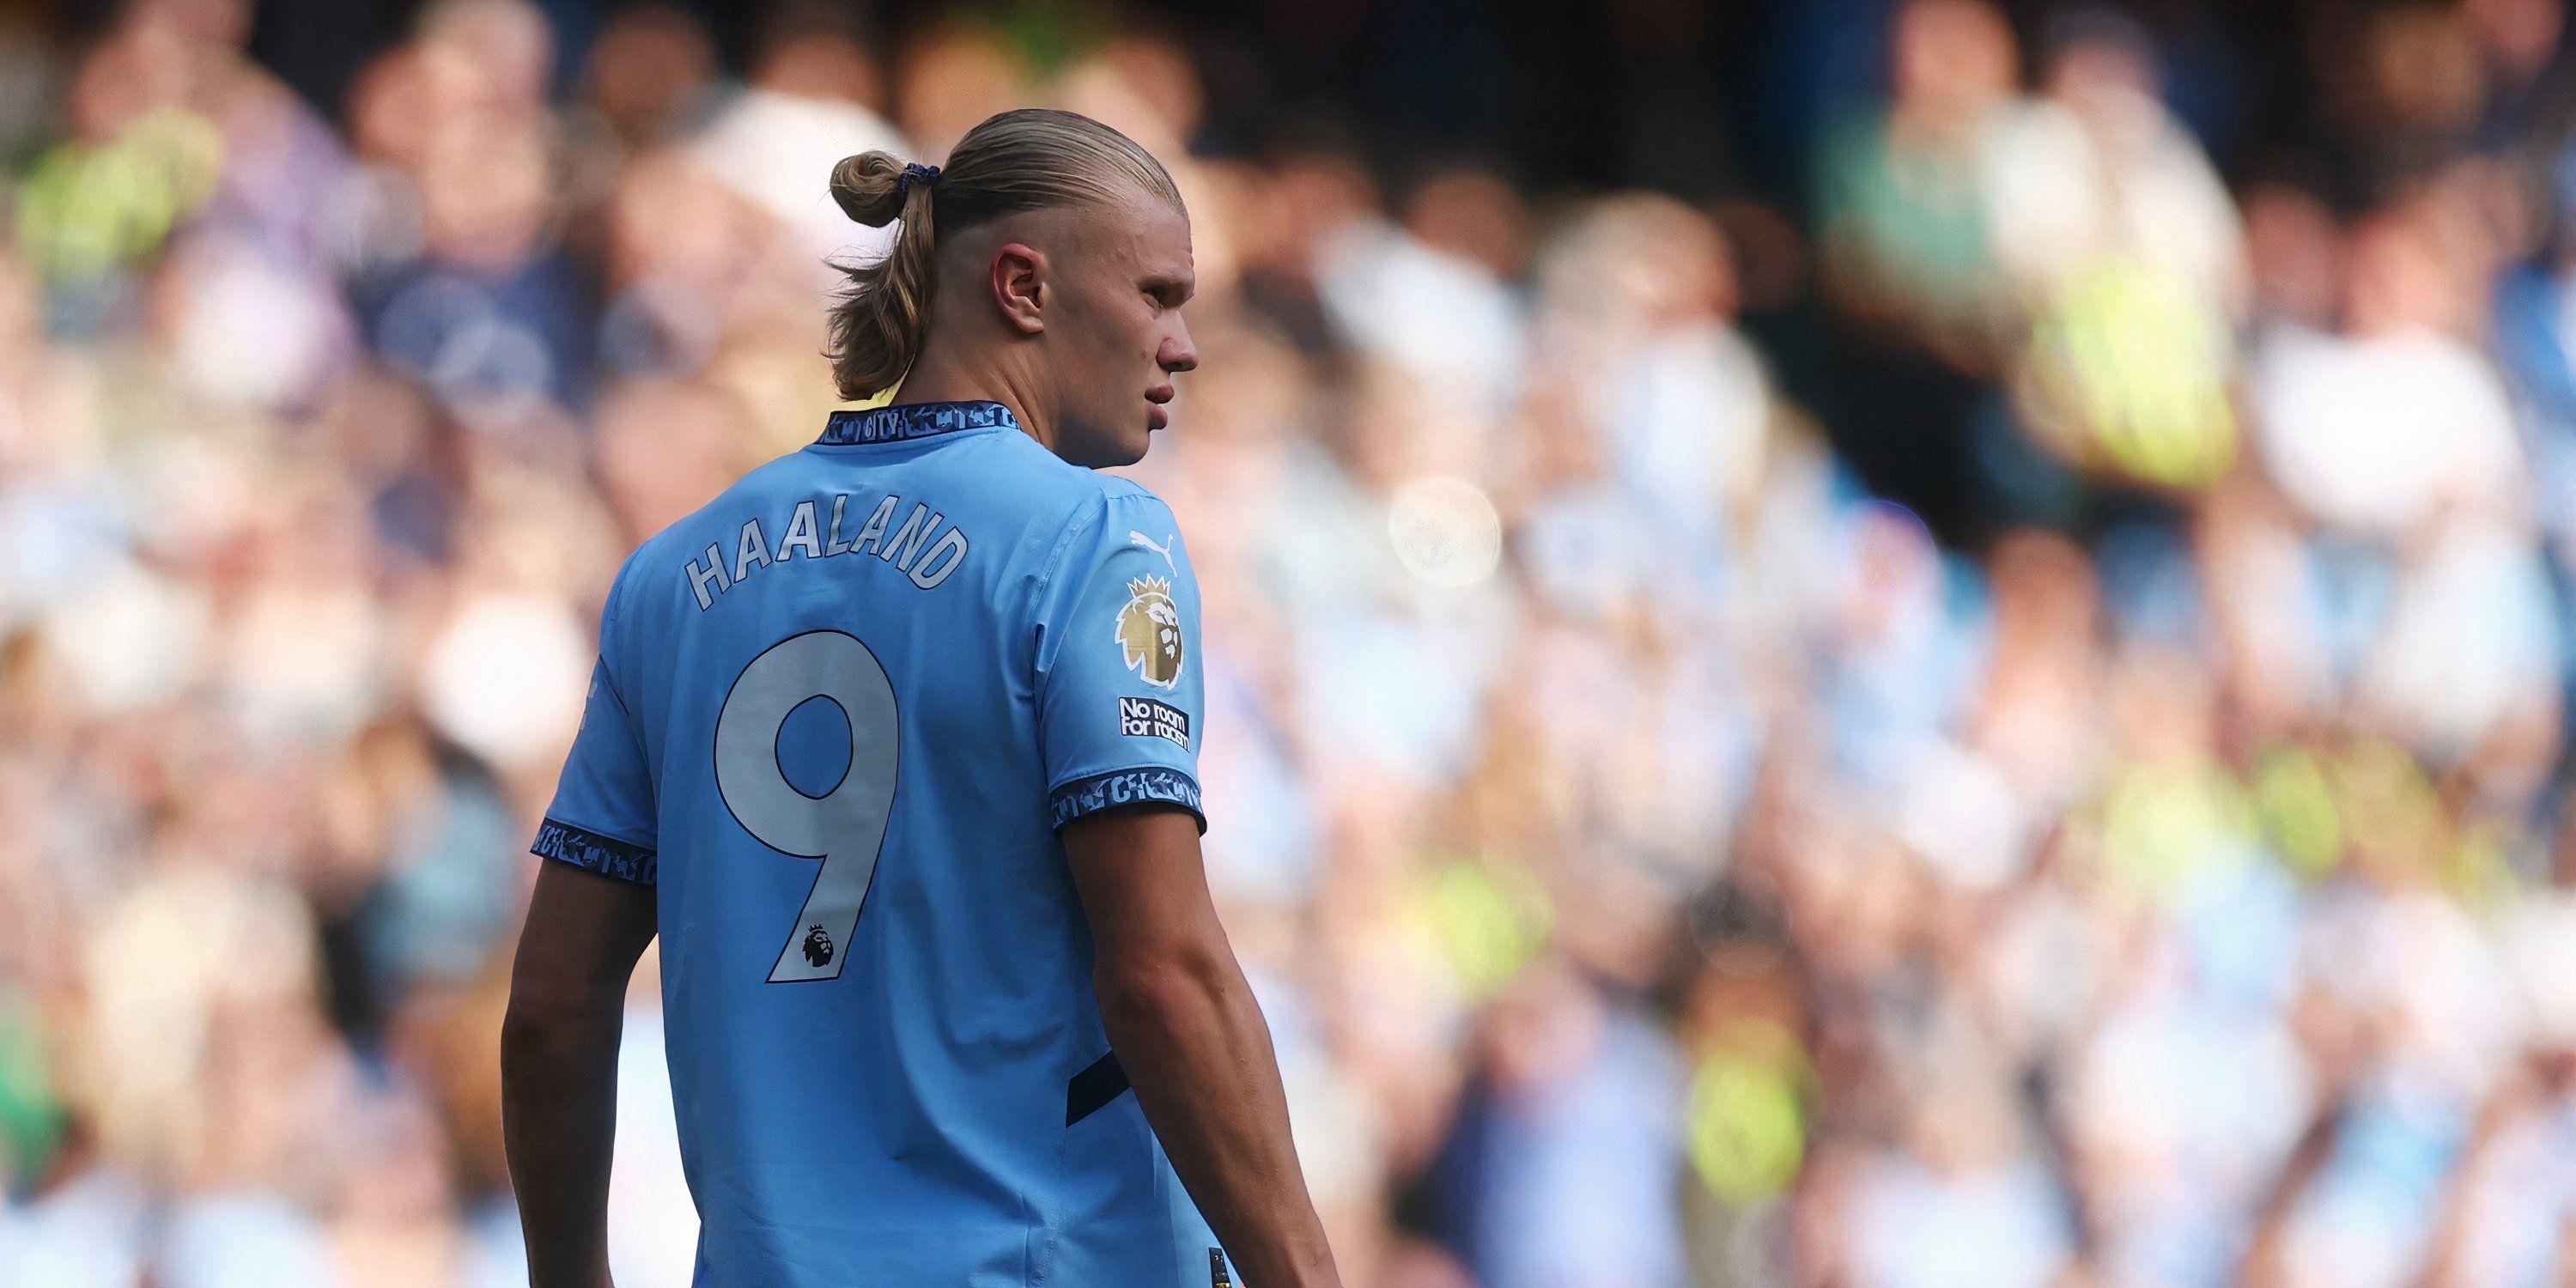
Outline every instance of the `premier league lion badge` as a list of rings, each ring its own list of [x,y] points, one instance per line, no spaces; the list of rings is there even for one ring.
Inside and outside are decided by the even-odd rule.
[[[1168,688],[1176,684],[1185,660],[1180,610],[1170,591],[1170,582],[1164,578],[1146,577],[1128,582],[1131,596],[1116,620],[1116,634],[1127,668],[1137,671],[1148,684]]]

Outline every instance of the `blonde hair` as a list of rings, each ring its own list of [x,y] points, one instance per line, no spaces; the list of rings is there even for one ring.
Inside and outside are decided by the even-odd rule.
[[[917,357],[930,324],[937,232],[955,233],[1004,214],[1084,203],[1107,204],[1136,191],[1159,198],[1186,214],[1177,186],[1161,164],[1128,137],[1089,117],[1053,109],[1021,109],[994,115],[967,133],[952,150],[934,182],[904,182],[906,162],[877,150],[844,158],[832,171],[830,191],[841,207],[855,222],[876,227],[901,222],[893,248],[881,260],[838,266],[850,281],[829,315],[827,350],[841,397],[856,401],[896,387]]]

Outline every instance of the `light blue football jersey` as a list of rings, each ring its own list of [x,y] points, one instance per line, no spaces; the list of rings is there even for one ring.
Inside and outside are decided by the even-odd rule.
[[[1195,752],[1204,729],[1196,583],[1171,510],[1135,483],[1065,463],[1027,435],[1004,405],[974,401],[836,412],[816,444],[762,467],[634,552],[610,590],[587,712],[534,852],[657,888],[664,1018],[686,1176],[703,1221],[695,1279],[702,1288],[1205,1285],[1232,1281],[1109,1053],[1090,979],[1094,951],[1055,829],[1091,811],[1145,801],[1200,811]]]

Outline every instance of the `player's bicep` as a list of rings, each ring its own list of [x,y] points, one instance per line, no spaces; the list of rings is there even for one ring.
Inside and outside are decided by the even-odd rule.
[[[512,1007],[523,1012],[561,1013],[610,1004],[621,998],[637,960],[656,932],[656,892],[654,887],[595,873],[563,863],[545,863],[540,868],[513,967]]]
[[[1197,956],[1222,943],[1222,934],[1206,881],[1196,821],[1192,814],[1168,807],[1141,805],[1093,812],[1065,825],[1060,831],[1073,880],[1101,963],[1154,962]]]

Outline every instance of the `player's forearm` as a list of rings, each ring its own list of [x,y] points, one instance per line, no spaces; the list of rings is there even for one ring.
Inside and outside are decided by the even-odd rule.
[[[617,1053],[622,1025],[622,1007],[615,999],[545,1010],[513,1003],[503,1031],[502,1053],[505,1147],[528,1250],[531,1288],[604,1288],[609,1282],[606,1254],[606,1208],[614,1129]]]
[[[1097,982],[1105,1027],[1148,1118],[1182,1181],[1252,1288],[1309,1288],[1340,1283],[1291,1143],[1284,1093],[1266,1023],[1230,952],[1220,960],[1119,969],[1106,963]]]

